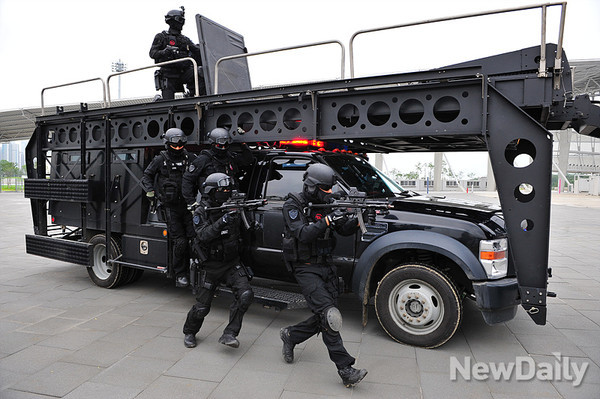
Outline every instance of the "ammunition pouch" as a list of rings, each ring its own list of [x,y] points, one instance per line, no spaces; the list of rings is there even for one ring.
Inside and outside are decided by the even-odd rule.
[[[178,184],[174,182],[168,180],[163,182],[160,188],[161,196],[161,201],[166,205],[173,205],[177,203],[180,198],[179,189]]]
[[[318,257],[331,255],[333,244],[332,238],[318,238],[315,242],[315,248],[316,254]]]

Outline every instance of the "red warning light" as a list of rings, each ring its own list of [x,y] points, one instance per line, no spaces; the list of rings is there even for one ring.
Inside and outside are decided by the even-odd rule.
[[[300,139],[294,139],[292,140],[284,140],[279,142],[281,146],[282,145],[303,146],[308,146],[322,148],[326,145],[323,141],[316,140]]]

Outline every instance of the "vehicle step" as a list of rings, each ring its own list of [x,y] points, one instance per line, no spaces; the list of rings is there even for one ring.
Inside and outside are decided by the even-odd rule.
[[[252,286],[254,293],[254,302],[281,309],[300,309],[308,307],[306,300],[302,294],[293,292],[279,290],[277,289],[259,286]],[[218,292],[227,295],[233,295],[231,288],[223,286],[219,286]]]

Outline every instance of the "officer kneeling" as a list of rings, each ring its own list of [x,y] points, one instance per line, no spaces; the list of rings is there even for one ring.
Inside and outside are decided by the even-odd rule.
[[[253,300],[254,294],[249,283],[249,271],[241,262],[239,253],[241,245],[241,233],[242,223],[240,215],[236,211],[225,213],[218,208],[231,197],[233,183],[230,177],[223,173],[213,173],[206,178],[202,188],[202,199],[199,205],[195,210],[193,220],[196,237],[194,247],[196,257],[202,260],[198,274],[198,289],[196,297],[196,303],[189,311],[183,329],[185,347],[192,348],[196,346],[196,335],[200,329],[206,316],[209,312],[213,297],[220,283],[224,283],[233,290],[234,300],[230,308],[230,315],[229,322],[218,342],[234,348],[239,347],[238,335],[241,329],[243,317]]]
[[[336,267],[331,261],[331,254],[335,245],[334,232],[343,235],[353,235],[359,227],[357,219],[337,210],[328,214],[322,209],[309,208],[309,203],[321,204],[328,203],[332,196],[331,190],[335,182],[335,173],[329,166],[322,164],[311,164],[305,173],[302,193],[291,193],[283,206],[284,228],[283,251],[286,262],[290,265],[313,314],[310,318],[298,324],[281,329],[280,336],[283,342],[283,358],[288,364],[294,361],[294,346],[321,332],[323,340],[329,352],[330,359],[335,363],[344,385],[350,387],[360,382],[367,375],[367,370],[352,368],[355,360],[345,349],[340,333],[342,317],[337,307],[337,299],[339,291]]]

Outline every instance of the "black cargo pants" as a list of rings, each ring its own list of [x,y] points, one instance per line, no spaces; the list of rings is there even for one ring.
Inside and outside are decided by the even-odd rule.
[[[329,307],[337,307],[338,287],[338,281],[335,266],[326,264],[294,264],[294,275],[313,314],[305,321],[289,327],[289,333],[292,344],[298,344],[321,332],[323,341],[328,350],[330,359],[335,363],[337,368],[341,369],[354,364],[356,360],[345,349],[342,338],[339,332],[333,331],[329,328],[324,313]]]
[[[203,286],[198,290],[196,297],[196,302],[189,311],[183,329],[183,334],[197,334],[201,327],[205,317],[209,312],[214,295],[217,288],[222,283],[231,288],[234,295],[234,299],[230,307],[230,313],[229,322],[224,331],[225,334],[230,334],[237,337],[241,329],[243,317],[253,300],[253,292],[244,269],[239,266],[239,259],[235,261],[222,264],[217,267],[206,266],[207,274],[206,279]]]
[[[187,259],[189,259],[189,240],[195,236],[191,212],[187,210],[185,203],[175,206],[165,206],[167,230],[172,243],[173,266],[173,270],[176,277],[188,275],[187,264]]]

